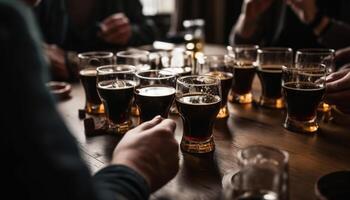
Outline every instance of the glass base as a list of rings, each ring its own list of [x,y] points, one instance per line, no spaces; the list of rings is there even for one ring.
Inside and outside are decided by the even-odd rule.
[[[102,103],[98,105],[92,104],[87,102],[85,108],[87,114],[96,115],[104,114],[105,113],[103,104]]]
[[[228,100],[233,103],[237,103],[244,104],[251,103],[253,100],[252,95],[253,94],[249,92],[249,93],[241,95],[242,94],[237,94],[231,91],[228,97]]]
[[[289,119],[288,115],[283,125],[284,127],[285,128],[289,130],[294,132],[305,133],[310,133],[312,134],[317,132],[319,127],[318,122],[317,124],[316,118],[312,120],[308,121],[300,121],[294,120],[290,118]]]
[[[280,109],[285,107],[284,101],[283,98],[273,99],[274,98],[269,98],[262,96],[261,96],[259,100],[259,105],[264,107]]]
[[[187,139],[185,138],[187,137],[182,137],[181,144],[180,143],[181,150],[190,153],[208,153],[214,151],[215,147],[214,141],[212,135],[208,140],[202,141],[195,141]]]
[[[229,117],[229,111],[227,105],[225,105],[225,106],[221,108],[217,116],[215,117],[218,119],[226,118]]]
[[[130,120],[127,121],[123,123],[117,124],[111,123],[113,122],[108,121],[108,128],[107,132],[114,134],[124,134],[129,130],[130,130],[132,125],[132,121]]]
[[[331,108],[332,107],[328,104],[323,102],[321,102],[317,109],[318,112],[322,112],[326,113],[330,112]]]

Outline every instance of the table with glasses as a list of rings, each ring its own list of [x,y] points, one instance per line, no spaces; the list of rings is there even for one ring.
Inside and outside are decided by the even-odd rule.
[[[321,122],[318,134],[304,134],[288,131],[282,126],[286,113],[285,109],[274,109],[264,108],[258,105],[261,88],[259,80],[255,75],[252,90],[254,102],[250,104],[238,104],[228,103],[229,118],[217,119],[215,123],[213,133],[215,144],[215,151],[211,153],[198,155],[179,152],[180,156],[180,169],[175,178],[162,188],[151,195],[151,199],[218,199],[222,198],[223,177],[235,171],[239,168],[238,164],[237,153],[240,149],[253,145],[264,145],[283,150],[289,153],[289,199],[305,200],[316,199],[314,188],[318,178],[330,172],[350,169],[350,133],[347,128],[332,122]],[[78,118],[78,110],[84,108],[85,98],[83,87],[80,83],[74,83],[72,87],[71,98],[58,103],[58,109],[75,138],[81,150],[82,155],[93,173],[108,164],[114,149],[121,137],[113,135],[102,135],[91,137],[85,137],[83,120]],[[175,120],[177,124],[175,137],[180,143],[183,129],[181,118],[175,114],[170,114],[170,118]],[[227,50],[222,46],[206,45],[204,53],[213,54],[223,54]]]

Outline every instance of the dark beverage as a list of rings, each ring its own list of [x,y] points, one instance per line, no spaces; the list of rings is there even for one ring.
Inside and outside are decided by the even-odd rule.
[[[87,68],[80,71],[80,79],[85,91],[86,99],[88,104],[98,105],[102,103],[99,96],[97,92],[96,85],[96,77],[97,73],[95,68]]]
[[[306,121],[313,120],[316,116],[316,111],[317,107],[321,101],[325,92],[325,88],[317,85],[315,83],[305,82],[288,82],[283,85],[283,92],[287,103],[288,115],[291,119],[299,121]]]
[[[233,77],[233,75],[232,74],[227,72],[213,71],[214,72],[210,72],[206,75],[210,75],[219,78],[221,82],[222,98],[222,103],[221,101],[222,106],[226,105],[227,101],[227,97],[230,89],[232,85]]]
[[[252,83],[255,73],[255,65],[254,67],[252,63],[241,63],[237,65],[237,63],[233,68],[233,73],[234,77],[232,87],[232,91],[236,94],[243,95],[251,92]]]
[[[172,104],[175,94],[175,90],[173,87],[153,85],[149,87],[139,88],[135,90],[135,97],[136,103],[140,111],[140,118],[142,122],[150,120],[154,118],[155,116],[160,115],[164,118],[167,118],[170,107]]]
[[[267,98],[276,99],[280,98],[282,97],[281,88],[282,70],[282,66],[270,66],[266,67],[262,67],[257,69],[257,73],[261,83],[262,89],[262,95]]]
[[[129,120],[129,115],[130,109],[129,109],[132,103],[133,96],[135,84],[136,83],[132,81],[112,80],[108,80],[106,81],[102,81],[98,83],[97,89],[103,103],[104,103],[106,114],[108,118],[112,123],[119,124],[123,123]]]
[[[208,94],[194,93],[190,93],[183,96],[176,98],[176,104],[184,124],[184,139],[191,141],[203,141],[207,140],[211,137],[213,124],[218,113],[220,109],[221,101],[220,97]]]

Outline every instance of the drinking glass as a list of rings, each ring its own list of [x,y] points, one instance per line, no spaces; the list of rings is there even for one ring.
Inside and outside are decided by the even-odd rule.
[[[225,189],[224,194],[226,199],[241,200],[255,199],[264,200],[288,200],[289,196],[289,174],[288,170],[289,154],[285,151],[271,147],[260,145],[253,146],[250,146],[239,151],[237,155],[239,164],[239,171],[232,176],[230,183]]]
[[[117,64],[123,64],[132,65],[136,67],[136,71],[139,71],[150,70],[151,68],[150,52],[144,50],[134,49],[129,49],[131,50],[121,51],[116,54],[116,60]],[[134,116],[139,116],[139,111],[134,101],[131,108],[131,114]]]
[[[257,66],[257,73],[260,80],[261,85],[262,89],[262,93],[259,100],[259,105],[270,108],[284,108],[284,101],[282,97],[281,87],[282,71],[282,66],[290,67],[293,63],[293,52],[291,48],[282,48],[273,47],[269,48],[263,48],[258,50],[256,66]]]
[[[307,133],[314,133],[318,130],[317,113],[317,108],[320,103],[321,102],[325,92],[325,85],[326,69],[325,65],[321,64],[314,64],[310,65],[306,63],[305,65],[300,64],[292,67],[283,66],[282,71],[282,85],[284,98],[286,102],[287,110],[287,116],[283,125],[286,128],[292,131]]]
[[[205,34],[204,25],[205,27],[205,21],[202,19],[188,19],[190,20],[185,20],[184,19],[183,24],[185,31],[185,33],[184,37],[186,50],[190,51],[194,53],[194,55],[198,52],[202,52],[204,48]]]
[[[175,99],[178,110],[183,122],[183,134],[180,147],[184,152],[195,153],[207,153],[214,150],[215,146],[212,134],[213,124],[221,106],[221,89],[220,80],[212,76],[198,75],[191,76],[185,76],[177,79],[176,88],[176,95]]]
[[[139,80],[139,84],[135,90],[135,101],[137,105],[140,112],[140,116],[141,122],[147,121],[153,119],[155,116],[160,115],[164,118],[167,118],[169,110],[173,102],[175,96],[175,92],[176,76],[175,74],[165,70],[149,70],[145,71],[142,71],[135,73]]]
[[[136,70],[134,66],[128,65],[105,65],[97,68],[97,90],[100,97],[104,105],[107,119],[108,127],[110,131],[120,134],[123,134],[129,130],[132,124],[129,115],[130,109],[132,102],[134,93],[134,89],[137,84],[138,86],[138,81],[135,75]]]
[[[208,75],[213,76],[219,79],[220,79],[222,92],[222,102],[220,110],[217,116],[217,118],[227,118],[229,115],[229,113],[227,105],[227,97],[232,85],[233,77],[232,71],[229,60],[230,62],[231,58],[227,55],[207,55],[197,60],[197,65],[199,68],[199,74],[204,75]]]
[[[244,104],[251,103],[253,99],[251,91],[253,79],[255,75],[255,67],[254,62],[256,61],[257,55],[258,46],[254,45],[238,45],[236,46],[228,47],[229,55],[233,57],[233,65],[232,69],[234,78],[233,77],[233,82],[231,90],[228,98],[230,102]]]
[[[309,66],[322,64],[326,66],[327,75],[333,72],[335,67],[335,51],[334,49],[318,48],[310,48],[308,49],[301,49],[296,52],[295,62],[296,66],[303,65],[303,66],[307,65]],[[321,102],[317,109],[319,113],[323,114],[325,115],[325,119],[330,118],[330,114],[331,106],[323,102]]]
[[[112,52],[87,52],[78,54],[79,62],[79,76],[84,89],[85,95],[85,109],[88,114],[104,114],[104,108],[102,103],[97,93],[96,84],[96,68],[102,65],[109,65],[114,63],[114,57]]]

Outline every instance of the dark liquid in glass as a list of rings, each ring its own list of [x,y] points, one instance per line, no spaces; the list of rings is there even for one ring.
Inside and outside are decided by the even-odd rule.
[[[152,87],[137,88],[135,91],[135,100],[138,107],[140,111],[140,118],[142,122],[150,120],[154,118],[155,116],[160,115],[164,118],[168,118],[168,113],[173,101],[175,94],[175,90],[173,87],[161,86],[150,86]]]
[[[305,82],[288,82],[283,85],[283,91],[285,99],[287,103],[288,114],[291,119],[301,121],[308,121],[314,119],[316,116],[316,110],[318,106],[322,99],[325,92],[325,88],[317,85],[313,83]]]
[[[106,114],[109,120],[116,124],[124,123],[129,120],[129,109],[132,103],[134,91],[135,83],[131,81],[111,80],[106,81],[102,81],[98,83],[98,92],[105,107]]]
[[[85,91],[86,98],[87,102],[91,103],[92,104],[97,105],[101,104],[101,101],[99,96],[97,92],[96,85],[96,77],[97,73],[95,68],[87,68],[82,70],[81,70],[79,74],[80,74],[80,79]]]
[[[231,88],[233,80],[233,76],[232,74],[227,72],[213,71],[214,72],[210,72],[206,75],[210,75],[219,78],[221,82],[222,98],[222,104],[223,106],[226,105],[227,101],[227,98],[229,91]]]
[[[277,99],[282,97],[281,88],[282,71],[282,67],[280,66],[274,66],[272,67],[267,67],[259,68],[257,69],[257,73],[261,83],[263,96],[269,98],[273,99]]]
[[[242,95],[246,94],[250,92],[252,87],[252,83],[255,73],[255,66],[254,66],[251,64],[244,64],[242,65],[235,65],[233,68],[233,73],[234,77],[232,87],[232,91],[237,94]]]
[[[187,140],[198,141],[203,141],[208,139],[211,137],[212,133],[213,124],[218,113],[221,105],[221,101],[220,97],[207,94],[195,93],[191,93],[180,97],[176,97],[176,104],[183,122],[184,126],[184,136]]]

